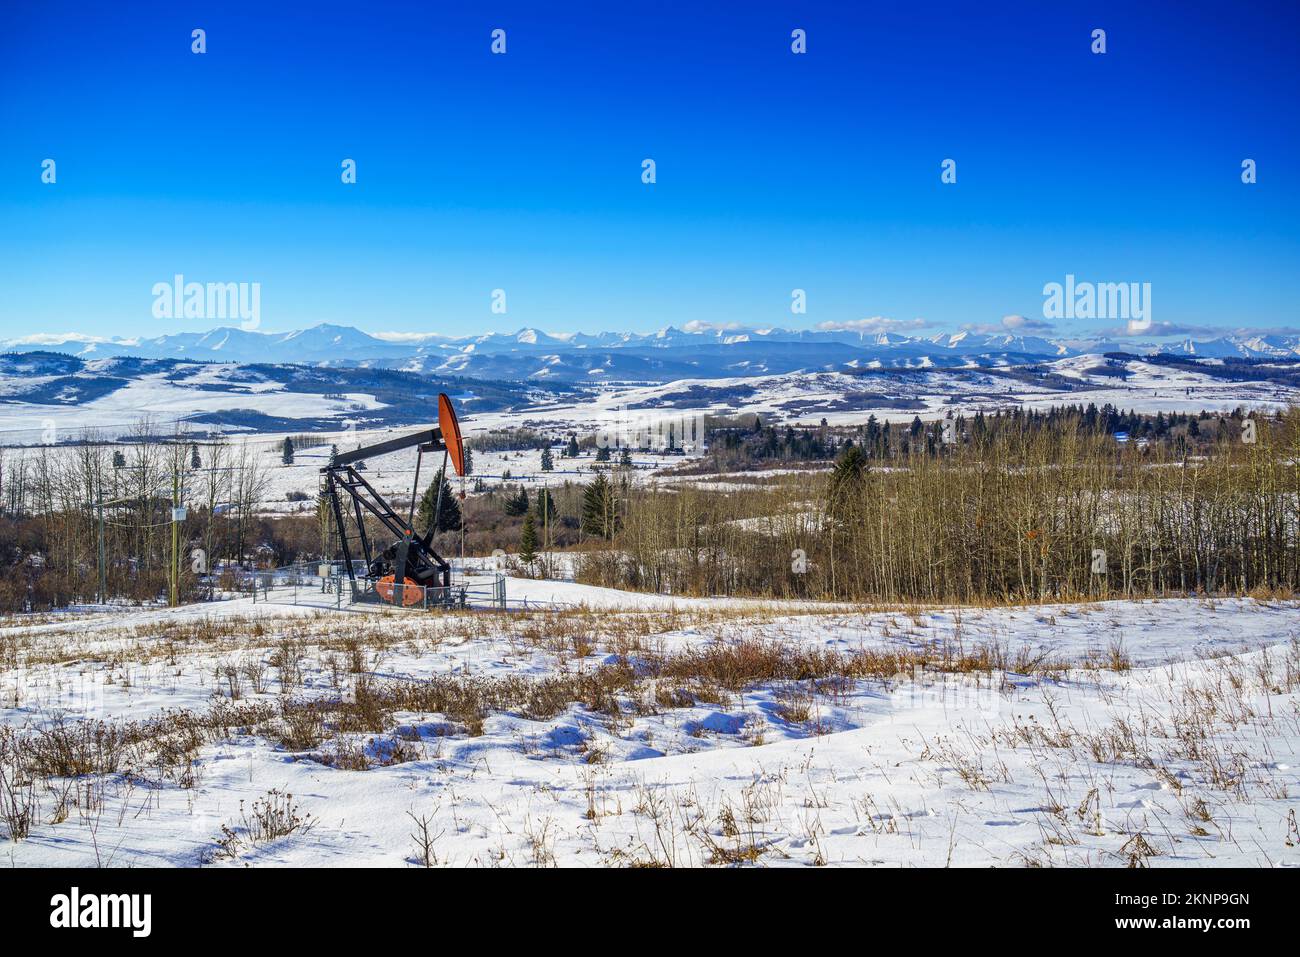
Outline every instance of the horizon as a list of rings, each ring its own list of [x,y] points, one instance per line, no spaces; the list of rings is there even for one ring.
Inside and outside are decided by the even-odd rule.
[[[202,283],[258,283],[262,295],[259,328],[275,335],[322,323],[460,337],[530,328],[653,331],[693,323],[810,329],[858,324],[911,336],[1002,331],[1004,316],[1023,317],[1020,334],[1080,338],[1115,323],[1045,319],[1043,286],[1075,275],[1090,282],[1149,284],[1161,336],[1290,333],[1299,325],[1287,288],[1300,269],[1300,134],[1284,120],[1300,90],[1300,71],[1286,41],[1300,15],[1226,19],[1175,4],[1044,10],[1025,2],[984,16],[978,35],[963,26],[958,2],[922,10],[844,11],[762,4],[741,22],[722,11],[673,6],[652,20],[593,7],[543,12],[510,3],[486,14],[395,4],[363,17],[331,2],[309,23],[241,1],[218,11],[153,2],[129,18],[64,2],[0,13],[0,121],[11,134],[0,158],[0,337],[73,332],[104,338],[202,332],[223,324],[207,318],[153,318],[151,288],[179,273]],[[508,30],[505,55],[489,51],[494,28]],[[1106,28],[1104,56],[1088,49],[1093,28]],[[791,52],[792,29],[806,29],[807,53]],[[1257,182],[1241,182],[1244,157],[1258,164]],[[192,53],[191,28],[205,29],[205,52]],[[655,159],[656,182],[642,183],[642,159]],[[941,163],[955,160],[956,183],[941,183]],[[343,160],[355,160],[356,183],[342,183]],[[56,161],[56,182],[41,182],[45,159]],[[790,312],[796,290],[805,291],[806,313]],[[505,313],[493,312],[496,290],[509,297]]]
[[[1011,326],[1000,329],[965,329],[933,331],[838,327],[825,329],[788,324],[754,325],[730,324],[725,327],[691,322],[679,326],[670,324],[644,332],[617,332],[610,330],[553,330],[525,325],[514,329],[457,335],[435,332],[372,330],[349,324],[319,322],[301,328],[278,330],[222,325],[158,335],[136,333],[101,336],[77,332],[39,333],[0,339],[0,346],[55,346],[73,342],[126,346],[152,342],[167,336],[189,335],[208,336],[218,332],[243,333],[282,339],[321,329],[352,330],[390,346],[415,345],[436,340],[457,341],[515,337],[531,332],[565,342],[581,337],[624,337],[628,339],[656,338],[671,333],[717,337],[784,334],[815,334],[874,339],[885,337],[896,340],[933,341],[944,339],[955,341],[972,335],[989,339],[1039,339],[1057,344],[1073,341],[1143,345],[1190,341],[1203,343],[1221,339],[1244,341],[1259,338],[1300,338],[1300,329],[1249,329],[1135,333],[1114,329],[1063,333],[1019,330]]]

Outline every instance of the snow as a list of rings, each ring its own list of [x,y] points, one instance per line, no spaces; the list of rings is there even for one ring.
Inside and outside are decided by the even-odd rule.
[[[1139,836],[1155,853],[1151,866],[1298,866],[1300,851],[1288,844],[1289,796],[1300,784],[1298,605],[1282,601],[1177,599],[1003,608],[850,608],[635,594],[562,582],[510,579],[511,600],[559,604],[561,611],[522,614],[338,612],[238,600],[178,608],[79,613],[0,621],[0,642],[17,640],[23,664],[0,658],[0,721],[27,734],[50,725],[58,708],[72,719],[143,720],[180,707],[202,713],[224,694],[215,672],[225,661],[266,661],[285,635],[305,648],[301,697],[334,697],[329,647],[363,627],[383,626],[384,643],[365,652],[366,666],[378,681],[460,675],[485,681],[593,671],[615,659],[618,634],[637,633],[642,655],[722,648],[757,640],[828,652],[998,647],[1014,662],[1046,655],[1054,669],[964,675],[920,672],[817,688],[806,682],[764,683],[676,707],[635,708],[628,700],[617,719],[576,702],[545,720],[510,711],[490,713],[474,735],[445,715],[395,712],[386,731],[338,733],[374,758],[388,755],[400,730],[413,759],[356,771],[328,765],[319,753],[293,752],[242,728],[199,748],[191,787],[161,777],[109,775],[99,803],[53,824],[51,796],[29,838],[4,846],[11,865],[215,866],[412,866],[414,815],[428,819],[438,864],[486,866],[733,863],[915,866],[1126,865]],[[225,858],[213,855],[221,829],[272,788],[287,792],[316,825]],[[1176,731],[1194,713],[1205,721],[1197,758]],[[276,703],[282,695],[272,666],[266,689],[229,704]],[[1129,658],[1130,670],[1109,670],[1097,663],[1115,652]],[[807,718],[787,710],[794,692],[806,693]],[[585,647],[569,648],[567,635],[586,636]],[[343,674],[345,696],[356,676]]]
[[[0,434],[4,434],[6,444],[34,444],[49,441],[44,435],[52,426],[60,440],[77,438],[87,429],[98,430],[107,437],[125,435],[146,416],[167,429],[175,422],[194,415],[237,408],[290,418],[337,417],[341,423],[360,409],[371,410],[384,407],[372,394],[350,393],[340,399],[309,393],[290,392],[276,382],[229,381],[225,378],[238,368],[232,364],[203,370],[193,380],[196,385],[228,384],[239,388],[238,394],[194,388],[168,381],[167,373],[157,373],[130,380],[122,388],[90,401],[58,405],[0,403]],[[0,379],[0,388],[12,394],[49,379]]]
[[[815,424],[824,418],[832,425],[862,424],[870,416],[896,423],[957,413],[1096,403],[1144,413],[1226,411],[1238,408],[1273,410],[1300,399],[1299,390],[1272,383],[1218,379],[1195,370],[1132,359],[1125,360],[1126,379],[1104,374],[1108,361],[1099,353],[1043,361],[1042,368],[1074,383],[1073,392],[969,367],[959,373],[937,368],[927,356],[908,361],[912,373],[880,376],[818,371],[766,375],[746,359],[735,366],[749,375],[692,378],[657,384],[610,381],[603,366],[589,369],[570,397],[544,405],[475,415],[471,426],[484,429],[523,424],[557,434],[573,430],[585,435],[631,419],[651,419],[696,412],[723,415],[758,413],[766,422]],[[192,369],[190,382],[169,382],[165,373],[147,375],[110,394],[79,404],[0,403],[0,433],[6,445],[48,442],[46,429],[52,424],[60,436],[73,437],[88,427],[113,435],[125,433],[143,415],[167,424],[198,413],[243,409],[292,418],[336,418],[342,423],[358,410],[383,408],[373,395],[351,393],[345,402],[312,393],[293,393],[275,381],[245,382],[237,362]],[[53,377],[0,376],[0,396],[17,397]],[[532,356],[531,378],[550,379],[562,356],[550,353]],[[462,372],[476,344],[446,358],[441,371]],[[420,358],[412,358],[409,369],[420,369]],[[878,370],[879,359],[860,364]],[[706,399],[689,399],[694,389]]]

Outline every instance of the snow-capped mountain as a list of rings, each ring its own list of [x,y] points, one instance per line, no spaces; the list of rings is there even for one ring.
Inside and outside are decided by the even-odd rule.
[[[878,368],[998,367],[1031,364],[1078,355],[1123,352],[1136,355],[1173,355],[1212,359],[1300,358],[1300,335],[1223,336],[1205,339],[1147,340],[1086,337],[1058,338],[964,331],[916,337],[873,329],[687,328],[666,327],[651,334],[616,332],[557,334],[526,327],[515,332],[462,336],[435,334],[371,334],[349,326],[322,324],[294,332],[268,333],[234,327],[147,337],[106,339],[79,335],[42,335],[0,341],[0,352],[57,352],[87,359],[114,357],[255,363],[294,363],[330,367],[371,367],[499,380],[542,379],[579,382],[640,380],[653,381]]]

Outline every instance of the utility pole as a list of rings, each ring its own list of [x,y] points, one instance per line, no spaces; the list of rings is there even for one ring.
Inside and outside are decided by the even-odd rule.
[[[179,588],[180,566],[179,542],[180,524],[186,519],[186,508],[180,503],[181,491],[181,470],[183,466],[182,451],[184,447],[178,444],[173,447],[173,489],[172,493],[170,587],[169,604],[172,608],[179,604]]]
[[[99,499],[96,503],[98,518],[98,603],[102,605],[106,603],[106,568],[104,506],[102,497],[103,492],[101,484]]]
[[[171,554],[170,595],[169,605],[175,607],[178,603],[178,548],[179,530],[177,521],[179,508],[178,500],[179,496],[179,473],[174,457],[173,462],[173,485],[171,527]]]

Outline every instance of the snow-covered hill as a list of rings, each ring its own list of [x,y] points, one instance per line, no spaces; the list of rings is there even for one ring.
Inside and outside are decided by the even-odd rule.
[[[186,423],[189,432],[260,432],[345,431],[425,422],[436,416],[436,395],[447,391],[465,413],[490,413],[533,403],[542,404],[565,394],[542,383],[504,383],[372,368],[323,368],[305,365],[124,358],[84,358],[55,353],[0,354],[0,445],[45,444],[79,438],[87,429],[109,439],[129,433],[144,421],[153,434],[170,434],[178,423]]]
[[[603,368],[607,373],[570,380],[557,371],[567,366],[557,354],[530,355],[526,361],[535,374],[515,381],[466,377],[446,368],[444,362],[408,363],[405,369],[199,362],[129,358],[85,359],[57,353],[0,354],[0,446],[75,440],[88,428],[108,439],[128,433],[145,417],[159,434],[169,434],[179,421],[192,433],[236,431],[268,434],[370,430],[430,423],[437,392],[449,392],[474,430],[523,426],[558,435],[695,412],[724,416],[758,412],[768,422],[862,423],[869,417],[898,422],[962,412],[1093,404],[1143,412],[1280,408],[1300,400],[1300,358],[1270,362],[1086,353],[1027,363],[888,366],[877,363],[767,373],[758,365],[737,369],[727,377],[697,375],[685,360],[674,363],[668,382],[647,374],[643,361],[623,352]]]

